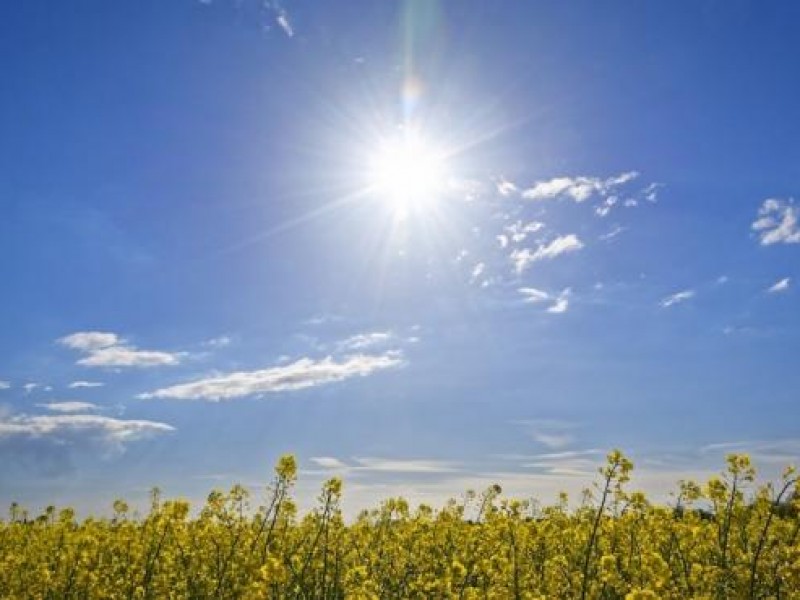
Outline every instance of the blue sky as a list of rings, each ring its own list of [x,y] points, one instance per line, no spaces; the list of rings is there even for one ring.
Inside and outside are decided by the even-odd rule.
[[[637,484],[661,496],[678,479],[716,472],[726,451],[749,450],[768,477],[800,454],[797,406],[800,313],[798,307],[800,116],[796,2],[740,2],[345,2],[191,0],[60,3],[32,0],[0,7],[0,52],[5,80],[0,98],[0,325],[0,502],[20,501],[34,508],[53,502],[101,512],[117,497],[143,499],[151,485],[200,502],[210,487],[265,483],[276,456],[293,451],[301,464],[300,499],[312,498],[321,478],[343,473],[349,510],[396,493],[432,502],[499,480],[511,494],[551,499],[557,489],[577,490],[588,484],[605,451],[620,446],[637,463]]]

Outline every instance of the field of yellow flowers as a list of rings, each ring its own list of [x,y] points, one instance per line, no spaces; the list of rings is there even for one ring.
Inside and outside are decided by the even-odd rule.
[[[586,492],[580,507],[571,510],[564,495],[555,506],[541,507],[523,501],[504,499],[498,485],[436,510],[424,505],[412,510],[403,498],[391,499],[345,524],[339,509],[343,483],[335,477],[324,484],[316,510],[299,517],[291,493],[297,470],[294,457],[286,455],[278,462],[265,507],[251,508],[247,491],[238,485],[226,493],[214,491],[195,518],[185,500],[163,500],[154,491],[150,512],[143,518],[132,517],[124,501],[115,501],[113,518],[76,521],[73,510],[49,508],[35,519],[13,505],[8,520],[0,522],[0,596],[4,598],[79,599],[207,598],[278,599],[464,598],[517,599],[585,598],[663,599],[800,598],[800,510],[794,470],[788,468],[780,485],[755,488],[753,468],[747,455],[729,455],[725,473],[702,486],[688,481],[680,484],[673,507],[655,506],[642,494],[624,489],[633,464],[616,450],[609,455],[593,493]]]

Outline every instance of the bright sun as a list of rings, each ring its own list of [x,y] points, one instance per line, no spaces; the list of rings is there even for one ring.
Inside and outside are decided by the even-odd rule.
[[[379,197],[390,203],[396,213],[404,216],[412,211],[416,212],[429,210],[437,201],[445,186],[446,176],[443,156],[437,149],[419,135],[414,133],[406,133],[396,138],[384,141],[375,152],[370,161],[369,170],[369,184]]]

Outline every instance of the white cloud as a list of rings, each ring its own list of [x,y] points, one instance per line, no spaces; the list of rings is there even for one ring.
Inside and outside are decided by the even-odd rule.
[[[513,264],[515,270],[518,274],[523,272],[528,266],[534,262],[534,252],[528,248],[524,248],[519,250],[515,250],[510,254],[510,258]]]
[[[606,464],[607,449],[585,448],[565,450],[545,450],[528,454],[512,454],[490,455],[474,463],[438,461],[445,469],[438,473],[421,471],[375,472],[359,471],[358,459],[347,460],[331,459],[331,468],[305,472],[298,485],[297,496],[301,507],[313,508],[320,483],[334,472],[347,475],[343,506],[346,516],[354,518],[360,509],[373,507],[386,498],[402,496],[413,506],[422,502],[436,507],[468,490],[482,491],[495,484],[501,485],[503,497],[525,499],[534,498],[548,504],[561,492],[569,493],[570,507],[579,507],[583,491],[599,480],[598,468]],[[724,469],[724,454],[731,452],[750,452],[759,470],[759,480],[773,481],[779,478],[782,468],[791,463],[796,463],[800,450],[800,439],[784,439],[775,441],[733,442],[712,445],[699,450],[694,447],[677,450],[674,446],[644,454],[629,448],[625,452],[636,465],[626,489],[645,491],[651,500],[660,504],[672,504],[680,481],[704,482]],[[553,425],[574,429],[571,423],[544,421]]]
[[[758,219],[751,224],[752,229],[757,231],[762,245],[769,245],[777,243],[800,243],[800,228],[798,228],[798,210],[792,200],[774,199],[766,199],[758,211]]]
[[[193,399],[213,401],[227,400],[264,393],[298,390],[340,381],[359,376],[366,376],[378,371],[403,366],[404,361],[400,352],[388,352],[381,355],[358,355],[350,356],[338,362],[329,356],[320,360],[303,358],[288,365],[247,372],[236,372],[160,389],[153,392],[140,395],[142,399]]]
[[[354,459],[357,464],[359,469],[367,471],[380,472],[405,473],[436,473],[453,472],[458,470],[452,463],[445,461],[417,459],[393,459],[368,457]]]
[[[313,457],[309,460],[321,468],[332,470],[352,472],[397,473],[401,474],[408,473],[451,473],[459,470],[458,465],[449,461],[426,459],[403,459],[376,457],[355,457],[348,463],[334,457]]]
[[[485,271],[485,264],[482,262],[478,262],[474,267],[471,273],[470,281],[473,283],[477,281]]]
[[[283,9],[279,9],[276,18],[276,22],[288,37],[294,37],[294,31],[287,12]]]
[[[559,295],[556,300],[554,304],[547,308],[548,313],[556,314],[560,314],[566,312],[568,308],[569,304],[569,296],[571,292],[570,288],[565,288]]]
[[[768,293],[774,293],[783,292],[789,289],[790,279],[791,278],[787,277],[778,281],[769,288],[767,290]]]
[[[14,478],[34,475],[49,477],[62,475],[74,468],[72,463],[74,455],[80,453],[95,458],[106,459],[123,452],[127,444],[175,431],[173,427],[164,423],[146,420],[126,420],[91,414],[68,414],[61,410],[62,414],[37,415],[0,413],[0,453],[4,458],[1,476]]]
[[[565,253],[577,251],[583,248],[584,244],[580,241],[576,235],[572,234],[558,237],[548,244],[543,246],[538,247],[533,257],[533,260],[550,259]]]
[[[207,340],[201,345],[212,348],[220,348],[229,346],[233,340],[228,336],[225,335]]]
[[[78,380],[79,381],[74,381],[70,383],[67,387],[71,389],[82,388],[91,388],[102,387],[106,384],[99,382],[94,382],[90,381]]]
[[[782,468],[792,464],[797,464],[800,453],[800,439],[796,438],[785,438],[787,439],[735,441],[709,444],[700,449],[701,455],[726,455],[730,453],[748,453],[756,463],[772,464]]]
[[[85,366],[98,367],[150,367],[166,365],[174,365],[179,363],[180,354],[157,351],[140,350],[124,346],[115,346],[94,351],[89,355],[79,360],[78,364]]]
[[[537,442],[549,448],[562,448],[571,444],[574,439],[572,435],[565,433],[549,433],[544,432],[540,433],[536,433],[532,434],[532,438]]]
[[[599,236],[599,240],[607,241],[613,239],[622,233],[627,229],[624,227],[616,226],[608,232]]]
[[[569,197],[578,202],[582,202],[597,194],[605,196],[612,192],[615,188],[639,177],[637,172],[632,171],[604,179],[596,177],[557,177],[549,180],[536,182],[534,186],[522,192],[522,197],[531,200],[542,200],[560,197]]]
[[[0,390],[4,390],[12,388],[11,387],[11,383],[7,381],[3,380],[0,380]]]
[[[523,463],[522,466],[546,474],[562,476],[577,476],[591,478],[597,473],[597,469],[605,462],[604,452],[596,449],[577,451],[567,451],[541,454],[530,457],[528,461]]]
[[[660,305],[663,308],[667,308],[674,305],[687,301],[695,296],[695,292],[692,290],[685,290],[680,292],[675,293],[661,300]]]
[[[506,248],[506,245],[507,247],[509,241],[508,236],[504,235],[505,234],[501,234],[496,236],[496,238],[501,248]]]
[[[518,292],[524,296],[524,302],[529,303],[540,303],[550,298],[550,295],[546,292],[535,288],[529,287],[521,287],[523,288],[518,288]]]
[[[347,468],[347,464],[336,458],[332,457],[322,456],[324,457],[311,457],[309,460],[318,466],[327,469],[331,469],[342,470]]]
[[[522,273],[531,263],[541,260],[554,258],[562,254],[574,252],[582,249],[584,245],[575,234],[570,234],[563,236],[559,236],[546,245],[541,245],[534,251],[528,248],[513,251],[510,256],[517,273]]]
[[[99,407],[93,403],[78,401],[64,401],[62,402],[56,402],[40,404],[37,404],[37,406],[53,412],[66,413],[72,413],[89,412],[100,409]]]
[[[90,352],[104,348],[114,346],[121,342],[119,338],[115,333],[105,332],[89,331],[91,332],[77,332],[63,337],[56,341],[67,347],[84,352]]]
[[[545,291],[530,287],[522,287],[517,290],[523,297],[523,302],[531,304],[539,304],[553,299],[553,303],[546,309],[548,313],[559,314],[567,311],[569,304],[569,296],[571,293],[571,288],[566,288],[560,292],[557,297]]]
[[[607,216],[610,212],[613,207],[619,202],[619,198],[616,196],[609,196],[603,201],[601,205],[595,208],[595,212],[598,216],[603,217]]]
[[[51,386],[46,386],[42,384],[34,382],[28,382],[22,386],[26,394],[29,394],[38,389],[40,389],[43,391],[48,391],[52,390]]]
[[[656,203],[658,200],[658,191],[663,185],[659,183],[650,183],[641,193],[645,200],[652,203]]]
[[[393,341],[397,338],[392,331],[378,331],[368,333],[356,334],[338,343],[336,348],[340,351],[358,351],[383,345]]]
[[[56,340],[66,347],[80,351],[86,355],[77,361],[78,365],[93,367],[149,367],[179,364],[182,354],[159,351],[141,350],[127,343],[116,334],[108,332],[77,332]]]
[[[68,442],[78,437],[116,443],[124,443],[144,438],[156,434],[175,430],[172,426],[163,423],[144,420],[123,420],[95,415],[59,415],[31,416],[22,414],[13,416],[0,418],[0,441],[19,439],[35,439],[46,438],[63,442]]]
[[[503,178],[498,181],[496,185],[498,193],[503,196],[506,197],[516,193],[518,190],[517,186],[513,183]]]
[[[509,225],[504,228],[512,241],[517,243],[523,241],[529,233],[534,233],[540,230],[544,227],[544,223],[533,221],[528,223],[524,223],[521,221],[517,221]]]

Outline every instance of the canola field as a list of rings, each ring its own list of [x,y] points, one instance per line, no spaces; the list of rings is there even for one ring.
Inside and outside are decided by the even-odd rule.
[[[163,500],[154,491],[150,511],[142,517],[131,514],[124,501],[114,502],[112,518],[76,520],[74,510],[50,507],[37,517],[14,505],[0,527],[0,594],[1,598],[72,599],[167,599],[171,598],[310,599],[658,599],[800,598],[800,501],[795,490],[798,476],[788,468],[781,482],[756,487],[754,470],[747,455],[729,455],[724,473],[704,483],[680,482],[672,506],[653,505],[644,494],[626,489],[632,463],[616,450],[576,507],[564,496],[552,507],[504,498],[498,485],[438,508],[409,506],[402,498],[389,499],[351,522],[344,522],[339,509],[343,482],[335,477],[323,485],[316,510],[299,516],[291,494],[297,471],[295,459],[287,454],[278,461],[265,505],[258,508],[243,487],[212,492],[199,512],[193,513],[185,500]]]

